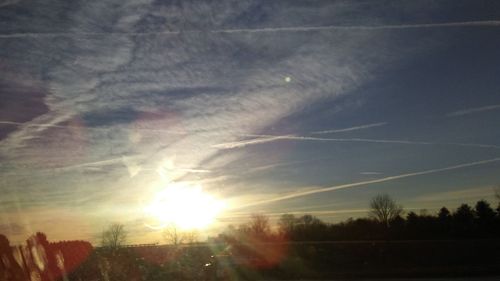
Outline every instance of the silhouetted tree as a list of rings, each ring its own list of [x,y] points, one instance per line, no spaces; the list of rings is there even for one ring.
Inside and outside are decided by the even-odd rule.
[[[453,226],[453,230],[456,235],[462,237],[467,237],[472,235],[474,224],[474,217],[475,215],[473,209],[467,204],[461,204],[454,213],[452,218]]]
[[[494,210],[493,210],[488,202],[484,200],[481,200],[476,203],[475,207],[475,211],[477,216],[479,220],[485,223],[491,223],[494,218],[496,214]]]
[[[175,246],[180,244],[183,242],[184,238],[180,231],[178,227],[174,225],[170,225],[163,230],[163,236],[167,243]]]
[[[371,199],[370,205],[371,209],[369,215],[376,220],[385,226],[389,226],[391,221],[392,220],[403,213],[403,209],[401,205],[399,205],[387,194],[380,194]]]
[[[127,233],[123,224],[115,223],[109,226],[105,231],[103,231],[101,239],[101,246],[111,249],[115,250],[121,247],[126,243],[127,237]]]
[[[475,211],[477,218],[477,224],[479,228],[479,231],[481,235],[486,235],[488,236],[492,234],[494,230],[494,224],[496,213],[491,207],[489,203],[485,200],[481,200],[476,203],[475,207]]]
[[[405,220],[402,216],[398,216],[396,217],[390,221],[390,226],[389,235],[391,239],[402,239],[404,236],[405,225],[406,221]]]
[[[176,246],[185,243],[194,243],[198,241],[199,233],[195,230],[188,230],[190,231],[180,229],[179,227],[173,224],[171,224],[164,229],[162,234],[164,238],[167,243]]]
[[[447,222],[451,220],[451,214],[449,210],[445,207],[443,207],[439,210],[438,214],[438,218],[440,222]]]
[[[268,237],[270,234],[270,229],[271,229],[268,217],[262,214],[253,214],[250,219],[250,221],[248,225],[249,230],[251,235],[262,238]]]
[[[297,219],[293,234],[296,240],[307,241],[312,241],[316,240],[318,241],[327,239],[326,235],[327,230],[327,226],[319,219],[309,214],[305,214]]]
[[[278,222],[278,227],[280,234],[289,236],[290,235],[291,235],[297,223],[297,220],[295,216],[291,214],[282,214]]]
[[[442,207],[439,211],[438,214],[438,218],[437,218],[439,225],[438,227],[439,231],[439,236],[442,238],[447,237],[445,236],[449,235],[451,225],[452,217],[450,212],[446,207]]]

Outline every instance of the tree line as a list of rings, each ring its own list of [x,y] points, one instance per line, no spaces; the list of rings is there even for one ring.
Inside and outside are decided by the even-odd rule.
[[[422,240],[483,239],[500,237],[500,205],[495,211],[486,200],[480,200],[473,206],[464,203],[451,212],[448,208],[443,207],[434,215],[423,209],[418,213],[411,211],[405,213],[404,208],[400,205],[387,194],[380,194],[371,199],[368,217],[354,218],[338,223],[327,223],[312,215],[306,214],[299,216],[288,214],[281,215],[274,230],[272,228],[269,217],[262,214],[255,214],[251,216],[250,221],[237,227],[231,226],[217,238],[226,239],[272,241],[335,241],[358,240]]]

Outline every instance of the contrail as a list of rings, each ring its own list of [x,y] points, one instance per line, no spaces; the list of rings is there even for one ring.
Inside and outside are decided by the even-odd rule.
[[[442,145],[457,146],[474,147],[483,148],[500,149],[500,145],[486,144],[465,143],[443,142],[445,143],[419,141],[401,140],[379,139],[353,138],[333,138],[311,137],[306,136],[284,135],[280,136],[276,135],[246,135],[249,136],[255,137],[254,139],[239,141],[223,143],[212,145],[213,148],[222,149],[233,149],[247,146],[283,140],[323,141],[326,142],[351,142],[374,143],[396,144],[411,145]]]
[[[19,122],[9,121],[0,121],[0,124],[3,124],[17,126],[31,127],[38,128],[50,128],[73,129],[78,129],[82,128],[86,130],[101,131],[108,131],[111,129],[108,127],[90,127],[86,126],[64,125],[42,124],[32,124]],[[135,127],[125,128],[124,129],[135,131],[141,131],[150,132],[165,133],[179,135],[184,135],[189,134],[189,132],[181,131],[170,130],[160,129],[154,129]]]
[[[290,135],[281,136],[259,135],[254,135],[258,137],[248,140],[239,141],[223,143],[212,145],[213,148],[224,149],[228,149],[244,147],[249,145],[253,145],[258,144],[270,142],[278,140],[292,140],[297,138],[296,136]]]
[[[26,124],[21,122],[7,121],[0,121],[0,124],[5,124],[10,125],[21,126],[23,125],[29,127],[47,127],[64,128],[69,128],[72,126],[66,126],[47,124]]]
[[[54,168],[54,170],[66,170],[85,167],[99,166],[112,164],[116,163],[120,163],[124,161],[124,157],[118,157],[120,158],[115,158],[102,160],[91,162],[82,163],[58,168]],[[130,157],[130,156],[126,158],[128,158],[132,159],[133,158],[137,158],[139,157],[135,156]]]
[[[269,199],[243,205],[238,206],[236,209],[266,204],[289,199],[320,193],[333,191],[343,189],[360,186],[384,182],[396,180],[405,178],[418,176],[436,173],[453,170],[469,167],[487,164],[496,162],[500,161],[500,157],[490,159],[472,162],[441,168],[427,170],[416,172],[409,173],[386,177],[378,179],[357,182],[353,183],[338,185],[333,186],[324,188],[318,188],[310,190],[293,193]]]
[[[311,134],[325,134],[332,133],[345,132],[350,131],[359,130],[376,127],[383,126],[387,124],[387,122],[378,122],[380,123],[375,123],[357,126],[347,128],[339,129],[328,130],[312,132]]]
[[[402,29],[432,28],[437,27],[461,27],[465,26],[470,27],[500,26],[500,20],[491,20],[489,21],[472,21],[454,22],[434,23],[412,24],[390,25],[338,25],[316,26],[282,27],[275,27],[248,29],[228,29],[206,30],[180,30],[162,31],[140,32],[69,32],[47,33],[23,33],[1,34],[0,39],[19,38],[31,37],[36,38],[70,37],[89,36],[137,36],[164,35],[172,35],[196,33],[264,33],[287,32],[303,32],[329,30],[379,30]]]
[[[283,162],[266,165],[259,166],[251,168],[245,170],[245,173],[249,173],[270,169],[280,167],[285,167],[294,165],[307,163],[325,160],[329,160],[334,158],[332,157],[326,157],[324,158],[318,158],[303,160],[291,161],[287,162]]]
[[[383,173],[379,172],[362,172],[359,174],[366,175],[379,175]]]
[[[453,117],[471,114],[485,111],[489,111],[493,110],[500,109],[500,104],[495,104],[497,105],[492,105],[474,108],[471,108],[453,112],[448,113],[446,116],[449,117]]]

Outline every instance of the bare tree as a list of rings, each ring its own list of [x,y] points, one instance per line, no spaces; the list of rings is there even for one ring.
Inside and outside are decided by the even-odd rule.
[[[163,236],[167,243],[168,244],[174,245],[178,245],[182,243],[184,239],[182,234],[180,230],[176,225],[173,224],[168,226],[163,230]]]
[[[278,222],[279,232],[282,234],[287,234],[291,233],[296,226],[297,224],[297,218],[292,214],[283,214],[280,218]]]
[[[262,214],[253,214],[249,223],[249,229],[252,234],[258,236],[264,237],[269,235],[270,233],[270,227],[269,218],[266,216]]]
[[[380,194],[371,199],[370,205],[371,209],[369,215],[376,220],[384,225],[389,226],[391,221],[399,216],[403,213],[403,209],[401,205],[399,205],[387,194]]]
[[[125,231],[125,227],[123,224],[115,223],[109,226],[105,231],[103,231],[101,239],[101,244],[103,247],[107,247],[111,249],[115,249],[119,248],[125,244],[127,237],[127,232]]]
[[[198,231],[196,230],[192,230],[184,232],[184,235],[186,243],[191,244],[199,242],[199,236],[200,236]]]

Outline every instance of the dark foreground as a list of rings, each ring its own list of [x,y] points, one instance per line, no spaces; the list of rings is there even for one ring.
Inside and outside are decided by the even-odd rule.
[[[39,243],[29,249],[37,249],[36,255],[26,255],[26,250],[14,248],[9,262],[11,266],[2,268],[17,277],[9,280],[29,280],[32,275],[37,280],[79,280],[83,281],[106,280],[245,280],[372,280],[421,280],[407,278],[423,278],[429,280],[500,280],[494,276],[500,276],[500,240],[436,240],[434,241],[364,241],[277,243],[236,243],[204,244],[177,246],[147,245],[117,248],[94,248],[82,242]],[[13,267],[18,261],[22,261],[22,266]]]
[[[106,252],[101,249],[96,250],[89,259],[69,276],[77,279],[92,280],[102,274],[103,262],[106,266],[107,274],[116,278],[136,276],[140,280],[162,280],[166,279],[185,280],[296,280],[317,279],[330,280],[357,279],[376,280],[376,278],[400,280],[413,280],[408,278],[449,278],[453,280],[500,280],[490,276],[500,276],[500,240],[449,240],[445,241],[380,241],[285,243],[268,243],[245,245],[209,244],[179,247],[164,246],[132,247],[113,253]]]

